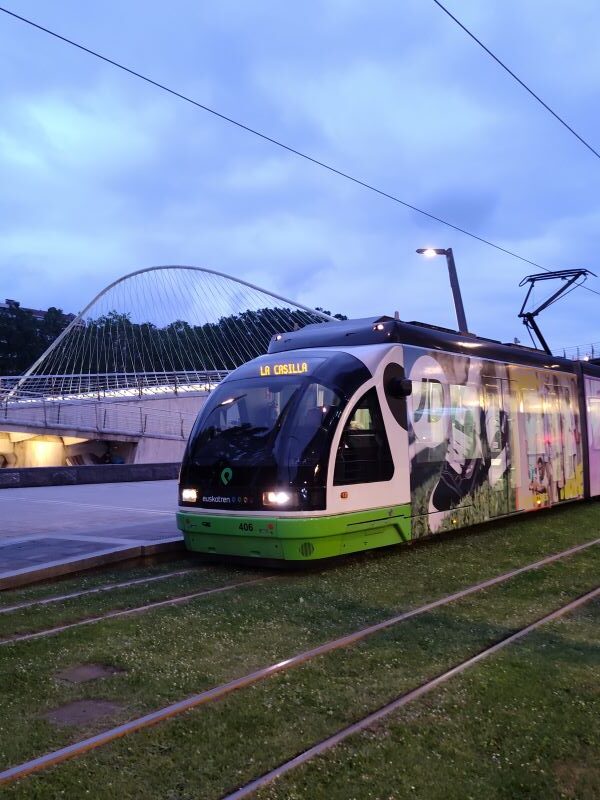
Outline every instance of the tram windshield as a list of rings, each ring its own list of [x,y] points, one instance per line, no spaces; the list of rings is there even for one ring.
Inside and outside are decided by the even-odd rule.
[[[211,408],[205,416],[191,455],[195,463],[209,463],[217,456],[232,465],[249,466],[261,465],[275,458],[279,464],[294,467],[303,464],[314,465],[319,454],[313,440],[336,419],[342,402],[342,397],[335,389],[304,379],[285,377],[266,380],[260,378],[253,381],[233,381],[219,388],[211,399]]]
[[[342,353],[331,359],[315,358],[286,364],[276,363],[242,367],[240,378],[227,379],[212,393],[192,432],[184,464],[190,479],[212,489],[204,493],[205,505],[224,503],[226,497],[228,507],[236,507],[240,498],[244,507],[261,507],[262,491],[291,486],[299,489],[298,506],[312,508],[322,506],[331,441],[342,411],[355,388],[370,377],[370,372],[355,358]],[[220,476],[226,470],[226,483]]]

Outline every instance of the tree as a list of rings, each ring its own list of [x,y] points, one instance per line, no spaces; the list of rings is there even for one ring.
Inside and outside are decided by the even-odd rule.
[[[343,321],[349,319],[346,315],[338,313],[337,313],[332,316],[336,319]],[[331,312],[320,307],[316,307],[316,310],[328,315],[332,317]]]
[[[0,311],[0,373],[6,375],[16,375],[25,371],[39,356],[43,352],[44,348],[36,320],[32,313],[15,303],[7,308]]]
[[[62,310],[55,307],[49,307],[42,321],[39,326],[41,336],[48,347],[68,325],[72,318],[71,316],[67,316]]]

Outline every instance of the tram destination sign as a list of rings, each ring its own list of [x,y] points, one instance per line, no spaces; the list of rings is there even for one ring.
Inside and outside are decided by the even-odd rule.
[[[236,379],[255,378],[261,379],[293,377],[300,378],[313,374],[327,359],[322,356],[309,355],[300,354],[288,354],[276,356],[270,355],[248,362],[237,369],[235,375]]]
[[[325,359],[321,357],[309,357],[307,358],[288,356],[287,361],[280,357],[275,359],[266,359],[254,367],[258,370],[259,377],[267,378],[271,377],[300,376],[308,375],[314,371]]]
[[[296,362],[276,362],[272,364],[261,364],[259,368],[261,377],[279,376],[288,375],[297,375],[308,374],[309,370],[309,363],[306,361],[298,361]]]

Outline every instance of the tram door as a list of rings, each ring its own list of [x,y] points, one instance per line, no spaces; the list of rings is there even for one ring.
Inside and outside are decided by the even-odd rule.
[[[487,480],[489,488],[489,508],[485,509],[486,516],[493,517],[507,514],[512,510],[509,506],[510,487],[512,478],[511,469],[509,426],[509,388],[507,380],[495,377],[482,376],[482,400],[484,423],[482,434],[482,447],[484,462],[488,465]]]

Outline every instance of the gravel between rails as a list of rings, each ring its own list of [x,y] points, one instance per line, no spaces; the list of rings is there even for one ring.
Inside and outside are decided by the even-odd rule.
[[[373,634],[468,596],[505,582],[517,576],[546,566],[574,554],[600,544],[600,539],[595,539],[541,559],[524,566],[496,576],[416,608],[324,643],[308,650],[187,698],[85,739],[10,768],[0,772],[0,785],[9,783],[100,747],[113,741],[183,713],[197,707],[217,700],[237,690],[254,684],[276,674],[300,665],[317,657],[341,648],[347,647]],[[524,635],[537,626],[568,611],[576,603],[582,604],[600,593],[600,587],[584,596],[494,645],[483,653],[488,655]],[[485,656],[481,653],[450,670],[451,674],[456,674]],[[271,579],[276,575],[240,584],[245,585]],[[155,607],[165,605],[170,601],[162,601],[151,606]],[[125,612],[116,612],[119,616],[136,612],[129,610]],[[208,592],[224,591],[228,586]],[[33,634],[25,638],[37,637],[41,634]],[[0,644],[9,643],[15,640],[5,640]]]

